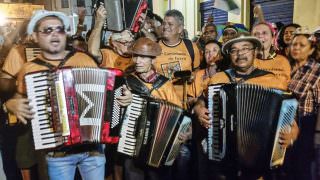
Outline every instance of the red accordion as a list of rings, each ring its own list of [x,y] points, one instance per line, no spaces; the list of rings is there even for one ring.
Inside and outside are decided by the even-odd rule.
[[[115,69],[83,68],[63,68],[52,72],[44,71],[28,74],[25,77],[27,88],[27,94],[34,112],[35,112],[34,118],[31,120],[35,149],[42,149],[53,148],[62,145],[66,146],[85,143],[118,143],[122,114],[122,110],[115,98],[122,95],[122,71]]]

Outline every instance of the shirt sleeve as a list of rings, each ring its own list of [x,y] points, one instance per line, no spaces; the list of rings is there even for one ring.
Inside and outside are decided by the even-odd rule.
[[[312,90],[313,92],[314,100],[317,106],[319,107],[320,103],[320,82],[319,77],[315,84]]]
[[[26,86],[24,78],[26,73],[26,68],[24,65],[19,72],[18,71],[16,84],[17,86],[17,93],[21,94],[26,95]]]
[[[3,65],[2,70],[3,71],[10,75],[14,77],[16,77],[19,71],[22,67],[25,62],[26,62],[24,58],[22,57],[21,56],[17,47],[15,47],[11,49],[5,60]]]

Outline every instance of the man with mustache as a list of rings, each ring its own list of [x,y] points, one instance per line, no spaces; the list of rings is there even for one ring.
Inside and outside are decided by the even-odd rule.
[[[286,90],[287,86],[280,83],[276,75],[270,72],[263,70],[254,67],[254,61],[256,53],[262,45],[259,39],[244,33],[239,33],[238,37],[234,39],[228,41],[222,48],[222,52],[230,57],[232,66],[232,68],[227,70],[223,72],[220,72],[211,77],[209,81],[208,80],[208,85],[220,84],[231,83],[229,82],[238,83],[242,83],[259,85],[268,88],[273,88],[282,90]],[[209,111],[206,107],[204,96],[197,101],[197,102],[193,109],[196,116],[200,124],[205,128],[209,128],[211,124],[210,125]],[[297,124],[295,122],[292,127],[292,131],[289,133],[282,133],[280,137],[280,143],[285,147],[291,144],[293,139],[294,140],[297,138],[298,130]],[[210,164],[207,172],[211,172],[208,177],[220,179],[229,173],[216,164]],[[248,176],[243,177],[239,177],[243,179],[248,179]],[[252,177],[250,173],[248,174],[250,179]]]
[[[233,39],[229,41],[223,46],[222,51],[225,54],[230,56],[232,68],[227,70],[223,72],[220,72],[211,77],[209,81],[208,80],[208,85],[223,83],[228,83],[232,82],[241,83],[255,84],[260,85],[264,87],[273,88],[282,90],[286,90],[288,88],[282,84],[278,84],[277,77],[273,73],[259,69],[253,66],[256,52],[262,45],[260,41],[256,38],[245,33],[240,33],[237,38]],[[210,124],[205,117],[209,116],[201,116],[204,112],[196,111],[198,115],[200,122],[203,126],[208,128]],[[204,101],[200,100],[195,107],[198,111],[202,104],[204,108]]]

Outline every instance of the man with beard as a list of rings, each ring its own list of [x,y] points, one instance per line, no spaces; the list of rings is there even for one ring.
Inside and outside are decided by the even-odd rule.
[[[244,34],[240,34],[237,38],[230,40],[223,46],[222,51],[225,54],[230,56],[231,62],[233,68],[227,70],[223,72],[220,72],[211,77],[208,83],[209,85],[231,83],[229,82],[238,83],[253,84],[262,86],[268,88],[273,88],[282,90],[286,90],[287,86],[280,83],[279,84],[277,76],[270,72],[258,69],[253,66],[256,51],[262,46],[261,42],[257,38]],[[206,107],[205,103],[204,98],[200,98],[194,108],[195,114],[201,126],[208,129],[211,125],[209,115],[209,111]],[[209,167],[207,172],[208,179],[224,179],[226,175],[232,179],[235,179],[237,172],[232,173],[226,169],[224,169],[218,164],[211,163]],[[289,133],[282,133],[280,136],[280,143],[285,147],[291,144],[291,141],[297,139],[298,129],[296,122],[292,126],[292,131]],[[242,172],[240,179],[251,179],[255,178],[257,179],[256,175],[248,172]]]
[[[16,147],[22,149],[29,150],[34,148],[32,144],[32,136],[30,122],[27,121],[33,118],[32,106],[31,108],[26,97],[26,83],[24,80],[25,75],[28,73],[64,67],[97,67],[95,60],[90,56],[82,52],[70,51],[65,51],[66,43],[66,29],[68,29],[70,25],[69,19],[64,13],[52,11],[40,10],[33,15],[28,25],[27,32],[30,34],[41,49],[41,54],[33,60],[23,65],[17,76],[17,92],[14,97],[6,102],[7,109],[13,113],[20,121],[28,127],[25,132],[27,138],[23,140],[27,142],[24,147]],[[103,180],[104,178],[105,157],[103,153],[103,147],[98,144],[87,144],[74,147],[59,147],[47,153],[46,161],[47,159],[49,177],[54,180],[63,179],[69,180],[74,179],[75,171],[76,167],[78,167],[83,179],[96,179]],[[128,105],[131,101],[131,94],[125,86],[124,88],[124,94],[126,98],[122,97],[119,101],[119,105]]]

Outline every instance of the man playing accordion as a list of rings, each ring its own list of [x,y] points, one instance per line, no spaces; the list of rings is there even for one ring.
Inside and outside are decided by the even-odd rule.
[[[163,100],[172,104],[178,107],[182,107],[181,101],[176,94],[174,87],[169,79],[157,73],[154,69],[152,65],[155,57],[161,55],[161,47],[155,42],[147,38],[143,37],[137,40],[131,48],[130,50],[133,56],[133,61],[135,64],[135,71],[127,76],[127,84],[130,89],[134,95],[132,104],[135,100],[135,94],[144,97],[148,97],[159,100]],[[171,179],[171,172],[170,167],[163,167],[154,168],[130,158],[125,160],[124,169],[126,179]],[[183,141],[189,137],[186,137],[192,134],[188,135],[185,134],[180,136],[181,140]],[[120,139],[119,145],[120,146],[121,141]]]
[[[26,133],[26,139],[22,139],[21,141],[26,141],[27,146],[23,147],[16,147],[27,150],[33,149],[32,142],[31,126],[29,120],[34,118],[34,112],[31,112],[37,107],[30,107],[29,101],[26,96],[27,91],[25,78],[26,74],[40,71],[49,70],[53,71],[63,67],[84,67],[97,68],[98,66],[94,58],[87,54],[82,52],[70,51],[65,50],[66,46],[67,31],[70,25],[69,19],[64,13],[52,11],[40,10],[33,15],[28,26],[28,34],[32,35],[35,40],[41,49],[41,54],[34,60],[23,65],[18,75],[17,82],[17,92],[14,98],[7,101],[6,105],[9,111],[13,113],[20,121],[28,127],[28,131]],[[74,179],[76,167],[78,167],[82,177],[85,179],[104,179],[105,163],[105,157],[103,153],[103,146],[100,144],[82,144],[75,146],[60,146],[55,149],[51,149],[47,154],[48,173],[50,179]],[[124,96],[120,96],[119,104],[125,106],[131,103],[131,92],[125,87],[123,87],[124,91],[123,92]],[[53,115],[49,115],[49,119],[51,119]]]
[[[232,63],[232,68],[225,71],[218,73],[209,79],[208,86],[212,85],[233,83],[238,84],[250,84],[262,86],[264,88],[269,88],[276,89],[284,91],[287,90],[287,85],[279,83],[276,76],[272,73],[267,71],[261,70],[253,66],[254,61],[257,50],[262,46],[260,41],[256,38],[245,34],[239,34],[238,37],[229,41],[223,46],[222,51],[224,54],[229,55]],[[225,177],[233,178],[237,178],[236,176],[241,179],[256,179],[263,174],[256,174],[250,171],[244,172],[238,172],[238,170],[232,170],[227,168],[223,168],[218,164],[209,164],[208,171],[209,172],[208,177],[214,177],[219,179]],[[205,101],[208,99],[204,98],[207,95],[203,95],[198,101],[194,107],[194,112],[199,122],[203,127],[208,129],[212,126],[212,122],[209,116],[209,111],[207,108]],[[298,134],[298,128],[296,122],[293,122],[292,126],[292,130],[288,133],[280,133],[279,143],[284,147],[286,147],[296,139]],[[272,108],[271,106],[266,108]]]

